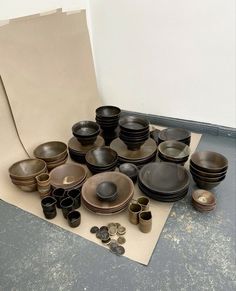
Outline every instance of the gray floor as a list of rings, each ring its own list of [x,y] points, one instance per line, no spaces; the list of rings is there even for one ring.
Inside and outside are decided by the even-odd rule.
[[[217,198],[217,208],[214,212],[207,214],[197,213],[191,206],[189,196],[175,204],[170,215],[148,266],[143,266],[124,257],[117,257],[111,254],[105,249],[23,211],[0,200],[0,291],[20,290],[24,291],[41,290],[104,290],[216,290],[223,290],[228,291],[236,289],[236,269],[235,262],[236,258],[235,243],[236,207],[235,183],[236,171],[236,139],[204,135],[197,150],[212,150],[224,154],[229,160],[229,170],[226,178],[214,191]]]

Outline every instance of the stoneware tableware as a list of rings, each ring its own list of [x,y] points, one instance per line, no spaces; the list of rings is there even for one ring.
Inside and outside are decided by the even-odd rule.
[[[52,195],[56,200],[56,202],[57,208],[61,208],[61,202],[65,197],[66,192],[65,189],[61,188],[57,188],[52,191]]]
[[[132,224],[137,225],[139,222],[139,215],[142,210],[142,208],[140,204],[136,203],[131,203],[129,206],[128,210],[129,220]]]
[[[89,145],[94,144],[100,131],[100,127],[99,126],[96,122],[92,121],[81,121],[73,125],[72,130],[73,135],[74,135],[81,144],[85,146],[85,145]]]
[[[137,199],[137,203],[141,206],[142,210],[142,211],[146,211],[149,210],[150,201],[149,198],[145,197],[146,196],[142,196]]]
[[[67,194],[66,195],[74,200],[74,208],[77,209],[81,206],[81,190],[79,189],[74,189],[67,191]]]
[[[81,222],[81,215],[79,211],[74,210],[70,212],[69,212],[67,216],[67,220],[70,227],[74,228],[79,226]]]
[[[43,212],[46,218],[48,219],[52,219],[57,215],[56,206],[56,199],[52,197],[49,196],[44,198],[41,201],[41,205],[43,209]]]
[[[39,145],[39,146],[35,148],[34,152],[34,156],[45,161],[46,162],[53,162],[57,160],[59,160],[66,155],[67,151],[67,146],[65,143],[58,141],[51,141]]]
[[[96,193],[99,199],[105,201],[113,201],[117,198],[118,192],[117,193],[117,188],[116,184],[110,181],[104,181],[99,184],[96,189]]]
[[[152,215],[151,211],[144,211],[139,213],[139,230],[140,228],[141,232],[146,233],[150,232],[152,228]]]
[[[119,166],[119,171],[124,174],[126,175],[130,178],[131,178],[134,183],[136,182],[138,174],[138,167],[135,165],[131,163],[124,163]]]
[[[74,211],[74,200],[70,197],[66,197],[68,198],[64,198],[63,201],[62,199],[60,204],[64,218],[67,218],[68,213],[72,211],[73,209]]]

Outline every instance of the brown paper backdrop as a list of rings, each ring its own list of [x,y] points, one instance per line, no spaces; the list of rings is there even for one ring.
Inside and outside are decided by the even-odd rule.
[[[96,107],[101,104],[97,94],[95,78],[84,12],[68,16],[58,13],[41,17],[31,17],[12,22],[4,27],[0,28],[0,68],[14,115],[20,136],[26,148],[31,152],[34,147],[44,141],[57,139],[67,141],[71,135],[70,126],[78,120],[87,119],[94,119],[94,112]],[[101,245],[94,235],[90,234],[89,229],[94,225],[100,226],[112,221],[120,223],[127,227],[125,250],[125,256],[140,263],[147,265],[172,207],[173,203],[162,203],[151,200],[151,210],[153,214],[153,227],[150,233],[144,234],[139,231],[138,227],[129,223],[126,212],[111,216],[100,216],[92,213],[81,207],[82,222],[79,228],[73,229],[68,226],[60,211],[55,219],[50,222],[79,235],[97,244]],[[27,158],[18,139],[6,100],[3,88],[0,85],[0,131],[3,135],[3,141],[0,145],[0,151],[6,153],[3,157],[0,165],[1,181],[0,198],[24,210],[44,219],[41,208],[39,196],[35,193],[24,193],[12,184],[8,176],[8,167],[15,161]],[[200,140],[200,135],[192,134],[191,148],[193,152]],[[142,194],[136,185],[134,198]],[[42,38],[39,33],[46,33]],[[57,50],[58,45],[62,46]],[[6,55],[10,60],[5,59]],[[75,76],[79,76],[78,81]]]

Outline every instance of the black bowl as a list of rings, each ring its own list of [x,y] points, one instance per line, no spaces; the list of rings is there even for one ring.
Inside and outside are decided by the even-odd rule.
[[[82,145],[87,145],[92,144],[95,142],[100,131],[100,127],[99,126],[96,122],[90,121],[81,121],[73,125],[72,130],[73,134]]]
[[[126,175],[130,178],[131,178],[133,182],[136,182],[138,174],[138,168],[135,164],[129,163],[124,163],[119,166],[119,171],[124,174]]]
[[[121,118],[120,117],[119,123],[120,129],[125,131],[132,132],[141,132],[146,130],[149,129],[149,121],[144,118],[139,117],[135,116],[125,116]]]
[[[117,118],[119,118],[121,112],[120,108],[119,108],[115,106],[102,106],[96,109],[96,117],[98,118],[102,118],[103,120],[107,120]]]
[[[117,191],[117,187],[115,183],[108,181],[104,181],[98,185],[96,189],[96,193],[99,199],[105,201],[114,201],[117,197],[118,193]]]
[[[226,175],[227,171],[227,169],[221,172],[216,173],[212,173],[201,171],[194,167],[192,163],[191,162],[190,160],[190,165],[189,167],[190,171],[191,171],[195,174],[202,177],[211,178],[218,178],[224,175]]]

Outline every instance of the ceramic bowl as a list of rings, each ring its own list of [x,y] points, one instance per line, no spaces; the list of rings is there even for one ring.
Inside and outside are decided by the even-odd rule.
[[[117,198],[118,192],[117,193],[117,188],[116,184],[110,181],[103,181],[98,185],[96,189],[96,193],[99,199],[105,201],[113,201]]]
[[[124,174],[128,176],[133,182],[136,182],[138,174],[138,167],[135,165],[131,163],[124,163],[119,166],[119,171]]]
[[[49,141],[51,142],[47,142],[40,145],[34,150],[34,155],[36,158],[44,160],[46,162],[52,162],[60,159],[64,157],[67,152],[67,146],[65,143],[58,141]]]
[[[115,118],[119,118],[121,112],[120,108],[119,108],[115,106],[110,106],[111,105],[107,106],[102,106],[96,109],[96,117],[99,118],[100,118],[105,121],[106,120],[114,120]]]
[[[96,122],[90,121],[81,121],[73,125],[72,130],[73,134],[82,145],[89,145],[94,143],[95,142],[100,131],[100,127],[99,126]]]

